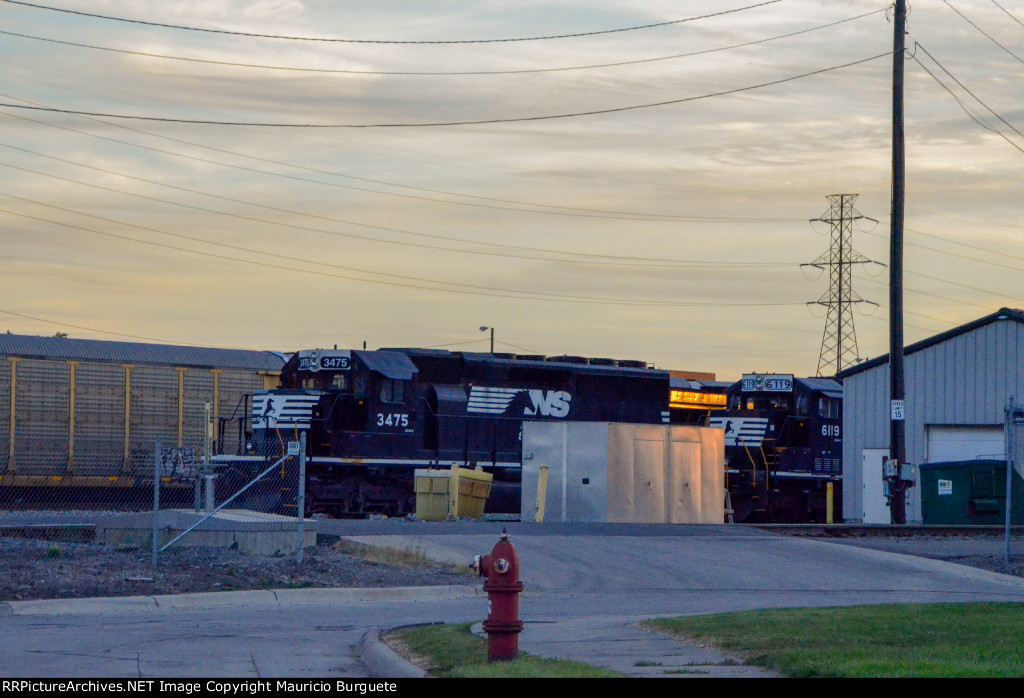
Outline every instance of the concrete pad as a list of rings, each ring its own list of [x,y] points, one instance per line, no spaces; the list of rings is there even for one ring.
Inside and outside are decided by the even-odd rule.
[[[460,585],[436,586],[375,588],[318,588],[209,592],[188,594],[0,602],[0,616],[47,616],[116,614],[255,606],[310,605],[344,606],[362,602],[386,601],[409,602],[432,602],[479,598],[484,594],[479,588]]]
[[[223,509],[212,514],[176,509],[157,512],[158,544],[165,545],[193,525],[197,527],[174,544],[185,546],[231,547],[248,554],[267,556],[294,554],[298,548],[298,521],[293,517],[236,509]],[[95,526],[95,543],[117,547],[148,547],[152,541],[153,513],[145,512],[97,522]],[[303,526],[303,548],[316,546],[318,521],[308,519]]]

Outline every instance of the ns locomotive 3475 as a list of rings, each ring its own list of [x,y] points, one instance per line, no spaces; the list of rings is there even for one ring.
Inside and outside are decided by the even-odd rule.
[[[256,392],[253,397],[250,450],[263,452],[307,432],[307,509],[345,516],[374,514],[403,515],[415,510],[414,469],[430,467],[481,466],[495,476],[487,511],[493,513],[518,513],[523,420],[607,421],[657,424],[669,422],[669,374],[636,361],[587,360],[576,357],[516,357],[419,349],[390,349],[377,351],[317,350],[296,352],[281,371],[281,389]]]

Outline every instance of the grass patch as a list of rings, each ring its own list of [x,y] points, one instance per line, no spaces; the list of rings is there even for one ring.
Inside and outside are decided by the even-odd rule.
[[[383,547],[371,546],[346,540],[340,540],[332,546],[337,551],[356,558],[372,562],[410,568],[422,568],[433,569],[475,576],[469,565],[461,565],[454,563],[437,561],[430,558],[420,549],[403,549],[391,547]]]
[[[979,603],[975,604],[910,604],[811,609],[781,609],[648,621],[645,625],[654,629],[703,642],[747,658],[747,662],[773,669],[789,677],[942,677],[1024,677],[1024,604],[1004,603]]]
[[[510,662],[487,663],[487,641],[470,633],[471,623],[453,625],[436,625],[400,631],[393,634],[408,651],[428,664],[430,676],[449,678],[610,678],[622,676],[616,672],[566,660],[541,659],[520,652],[518,658]]]

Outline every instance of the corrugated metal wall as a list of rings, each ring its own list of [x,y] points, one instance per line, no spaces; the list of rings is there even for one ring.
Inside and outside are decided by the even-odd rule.
[[[1006,401],[1012,394],[1019,403],[1024,401],[1024,325],[1013,320],[993,322],[910,354],[905,359],[906,417],[906,447],[908,463],[916,464],[927,463],[927,425],[1003,425]],[[844,486],[843,503],[846,520],[859,519],[863,510],[862,452],[865,448],[889,448],[889,367],[887,363],[850,375],[844,381]],[[910,490],[907,513],[909,521],[919,521],[921,517],[919,487]]]
[[[118,364],[97,364],[81,363],[75,367],[75,425],[73,471],[75,475],[94,476],[105,476],[118,475],[124,454],[124,369]]]
[[[163,446],[202,447],[206,414],[205,404],[214,400],[215,369],[137,364],[129,367],[115,362],[75,362],[21,358],[16,361],[15,427],[13,469],[10,460],[10,409],[11,361],[0,362],[0,473],[23,475],[116,477],[122,475],[148,474],[152,467],[155,442],[159,440]],[[217,416],[230,417],[245,394],[264,388],[264,376],[257,370],[217,370]],[[125,461],[125,402],[126,374],[130,389],[127,468]],[[74,437],[70,439],[71,423],[72,363],[74,367]],[[233,447],[238,434],[231,434],[226,442]]]
[[[0,474],[7,472],[10,446],[9,436],[10,428],[10,416],[9,412],[10,394],[11,362],[5,361],[0,361]]]
[[[130,473],[143,472],[152,466],[155,444],[158,439],[165,448],[177,446],[178,400],[178,374],[173,367],[137,365],[131,369],[131,399],[130,422],[130,461],[128,469]]]
[[[16,433],[14,455],[18,475],[60,475],[65,472],[68,461],[68,442],[66,436],[69,424],[69,402],[68,383],[70,368],[65,361],[23,360],[18,362],[15,397],[17,409]]]

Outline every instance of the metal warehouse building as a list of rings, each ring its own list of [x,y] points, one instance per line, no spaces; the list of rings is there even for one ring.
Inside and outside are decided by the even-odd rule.
[[[1024,311],[1004,308],[995,313],[914,344],[905,348],[905,405],[907,462],[913,465],[980,458],[1004,458],[1004,411],[1009,397],[1013,396],[1018,404],[1024,403]],[[890,398],[888,354],[839,373],[844,385],[843,507],[845,520],[869,523],[890,523],[890,514],[883,492],[882,465],[890,449]],[[921,487],[914,486],[907,493],[907,521],[921,521]]]
[[[245,417],[243,397],[259,389],[276,386],[285,356],[271,352],[0,334],[0,410],[6,413],[0,420],[0,485],[85,485],[128,484],[140,467],[151,468],[156,440],[169,447],[194,446],[202,442],[208,402],[215,426],[227,419]]]

